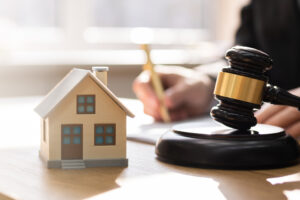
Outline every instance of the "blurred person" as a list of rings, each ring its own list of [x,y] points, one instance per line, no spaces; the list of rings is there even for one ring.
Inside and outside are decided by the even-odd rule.
[[[269,54],[274,60],[273,69],[268,74],[270,83],[291,91],[294,94],[300,96],[300,29],[300,0],[253,0],[241,10],[241,24],[237,31],[234,44],[252,47],[263,51]],[[198,67],[191,69],[175,66],[177,67],[157,66],[156,68],[165,89],[165,101],[170,113],[171,121],[183,120],[192,117],[208,113],[211,107],[213,96],[214,83],[217,73],[227,64],[223,61],[220,62]],[[266,104],[255,114],[259,123],[264,123],[282,127],[290,134],[295,137],[300,137],[300,112],[295,108],[284,106]],[[142,72],[135,80],[133,84],[133,90],[144,105],[144,112],[152,116],[158,121],[162,121],[159,109],[159,102],[152,88],[150,76],[147,72]]]

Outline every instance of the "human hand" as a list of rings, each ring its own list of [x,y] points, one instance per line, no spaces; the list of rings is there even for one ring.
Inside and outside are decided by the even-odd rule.
[[[156,66],[155,69],[161,79],[165,92],[165,103],[169,111],[170,117],[172,121],[176,121],[203,114],[207,112],[210,108],[209,106],[213,96],[214,83],[208,76],[195,70],[174,66]],[[148,71],[144,71],[136,78],[133,84],[133,89],[137,96],[142,102],[144,105],[144,112],[153,117],[158,121],[163,121],[160,112],[160,106],[159,101],[152,87],[150,74]]]
[[[265,104],[262,108],[262,109],[256,112],[255,115],[257,119],[258,123],[268,124],[277,126],[281,127],[285,129],[287,133],[296,138],[300,136],[300,111],[296,108],[288,106]],[[300,96],[300,87],[289,91],[290,92],[295,95]]]

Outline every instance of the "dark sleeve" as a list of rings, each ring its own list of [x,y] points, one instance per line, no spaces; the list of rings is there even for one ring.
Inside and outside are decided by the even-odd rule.
[[[254,27],[253,20],[253,4],[251,1],[251,3],[243,8],[241,12],[241,21],[240,26],[237,31],[236,33],[235,40],[235,44],[238,45],[248,46],[250,47],[257,48],[257,43],[255,37]]]

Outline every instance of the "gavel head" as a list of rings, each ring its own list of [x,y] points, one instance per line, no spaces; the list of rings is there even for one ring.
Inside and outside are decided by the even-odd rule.
[[[219,101],[218,105],[212,108],[211,113],[212,118],[225,125],[239,130],[249,129],[258,122],[254,116],[254,109],[260,109],[262,102],[265,88],[268,81],[268,77],[264,73],[272,67],[272,60],[268,54],[253,48],[237,46],[228,50],[226,54],[226,58],[229,62],[229,66],[222,69],[218,76],[214,92],[215,96]]]

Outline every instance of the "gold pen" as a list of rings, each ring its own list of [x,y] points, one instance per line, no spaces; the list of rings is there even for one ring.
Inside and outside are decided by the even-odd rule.
[[[150,53],[149,46],[146,44],[142,44],[141,47],[141,49],[145,51],[147,60],[148,61],[144,64],[143,69],[144,71],[147,70],[150,72],[152,85],[155,92],[158,98],[160,106],[160,111],[162,118],[164,122],[168,122],[172,121],[170,119],[169,113],[164,100],[164,96],[165,96],[161,81],[158,75],[154,69],[154,67],[150,57]]]

